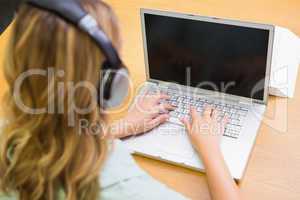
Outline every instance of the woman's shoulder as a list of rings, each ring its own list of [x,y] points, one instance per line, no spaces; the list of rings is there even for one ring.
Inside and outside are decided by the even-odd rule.
[[[7,195],[9,194],[5,194],[0,192],[0,200],[17,200],[18,199],[17,195],[13,194]]]
[[[100,179],[101,187],[104,188],[108,186],[119,182],[123,180],[141,176],[146,174],[135,162],[130,152],[127,147],[123,144],[121,140],[114,140],[109,142],[109,152],[103,168],[100,174]]]
[[[136,163],[131,155],[131,154],[127,147],[119,140],[114,141],[109,155],[107,160],[101,173],[100,179],[101,189],[101,198],[99,199],[106,200],[111,199],[115,200],[124,199],[141,200],[164,199],[172,199],[176,200],[187,199],[180,194],[172,190],[165,185],[159,182],[153,178],[141,169]]]

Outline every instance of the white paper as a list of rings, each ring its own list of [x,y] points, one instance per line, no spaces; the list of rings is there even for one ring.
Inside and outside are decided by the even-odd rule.
[[[277,26],[275,28],[275,32],[273,48],[272,64],[271,68],[270,89],[269,93],[272,95],[284,97],[288,97],[292,98],[294,95],[298,72],[298,68],[300,63],[300,38],[296,35],[287,29]]]

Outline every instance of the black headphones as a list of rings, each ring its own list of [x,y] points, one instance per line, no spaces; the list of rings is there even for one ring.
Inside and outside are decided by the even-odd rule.
[[[101,50],[106,58],[106,60],[102,66],[102,77],[101,82],[99,86],[100,91],[98,95],[98,100],[102,108],[110,108],[115,107],[121,104],[128,93],[129,84],[128,75],[128,71],[124,66],[117,52],[109,38],[106,35],[93,17],[83,9],[80,3],[80,0],[28,0],[25,2],[35,7],[49,11],[63,18],[63,19],[79,28],[81,30],[85,32],[94,40]]]

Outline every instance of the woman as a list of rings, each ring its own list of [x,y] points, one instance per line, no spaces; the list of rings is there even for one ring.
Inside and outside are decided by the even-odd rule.
[[[7,122],[3,128],[0,141],[0,188],[3,193],[0,199],[14,199],[18,198],[23,200],[54,199],[82,200],[109,199],[185,199],[184,197],[152,179],[136,165],[129,153],[117,139],[143,133],[152,129],[165,122],[169,117],[168,112],[174,108],[170,105],[162,102],[169,97],[162,94],[153,95],[147,94],[137,100],[128,113],[126,117],[119,122],[108,126],[106,116],[98,107],[87,113],[74,112],[72,117],[76,120],[73,125],[69,125],[70,109],[75,103],[76,107],[83,109],[98,102],[85,87],[77,88],[75,95],[71,91],[73,86],[67,83],[75,84],[85,81],[96,88],[100,80],[97,71],[105,59],[98,47],[87,35],[53,14],[27,5],[22,5],[19,9],[17,18],[14,25],[13,36],[8,53],[8,62],[5,69],[5,74],[9,87],[5,100],[6,118]],[[212,197],[216,199],[239,199],[239,192],[226,167],[219,146],[219,139],[223,132],[227,119],[217,122],[218,112],[208,106],[201,115],[191,108],[192,121],[182,119],[186,127],[193,145],[205,164]],[[109,7],[100,0],[82,0],[83,6],[91,15],[97,19],[99,24],[112,41],[116,48],[120,49],[120,37],[115,15]],[[33,115],[21,108],[14,95],[18,78],[29,70],[45,70],[53,72],[52,76],[46,78],[42,76],[29,76],[22,84],[18,96],[27,108],[36,109],[48,108],[47,112]],[[95,134],[91,129],[81,130],[79,121],[82,120],[108,127]]]

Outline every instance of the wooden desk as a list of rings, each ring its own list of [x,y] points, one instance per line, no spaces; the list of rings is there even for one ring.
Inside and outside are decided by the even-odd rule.
[[[300,84],[298,80],[296,94],[294,98],[289,100],[272,97],[269,102],[266,118],[260,130],[259,135],[244,178],[241,184],[241,189],[244,199],[284,199],[293,200],[300,199],[300,135],[299,131],[300,127],[300,113],[298,109],[300,105]],[[249,1],[233,0],[140,0],[106,0],[115,10],[119,17],[123,35],[123,47],[122,56],[129,67],[136,88],[145,81],[144,61],[139,10],[142,7],[190,13],[204,15],[274,24],[283,26],[289,28],[300,36],[300,0],[287,0],[283,1],[275,0],[253,0]],[[135,158],[141,167],[154,177],[179,192],[192,199],[210,199],[210,198],[204,174],[160,162],[136,156]],[[0,57],[4,54],[1,49],[6,38],[6,35],[0,39]],[[3,92],[3,79],[0,78],[0,93]]]
[[[257,141],[244,178],[241,184],[241,188],[244,199],[300,199],[300,110],[298,111],[300,104],[300,84],[298,80],[296,96],[289,100],[272,97],[269,102],[265,122],[261,127]],[[253,0],[249,1],[233,0],[140,0],[106,0],[115,10],[119,18],[123,36],[123,47],[122,56],[129,67],[136,87],[138,87],[145,79],[143,48],[140,19],[139,8],[150,8],[182,12],[242,20],[274,24],[286,27],[300,35],[300,0],[288,0],[284,1],[274,0]],[[148,172],[157,179],[185,195],[193,199],[210,199],[204,175],[200,173],[167,164],[157,161],[136,156],[137,162]]]

